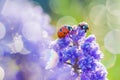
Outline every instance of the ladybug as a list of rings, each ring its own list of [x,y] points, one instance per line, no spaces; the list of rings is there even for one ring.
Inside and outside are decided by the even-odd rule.
[[[64,38],[71,30],[72,32],[72,27],[70,26],[62,26],[59,30],[57,34],[59,38]]]
[[[89,28],[87,23],[86,22],[82,22],[78,25],[83,31],[84,29],[86,33]]]

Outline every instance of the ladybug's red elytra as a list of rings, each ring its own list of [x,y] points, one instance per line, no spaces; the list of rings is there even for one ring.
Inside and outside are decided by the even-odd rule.
[[[59,30],[57,34],[59,38],[64,38],[72,29],[72,27],[70,26],[62,26]]]

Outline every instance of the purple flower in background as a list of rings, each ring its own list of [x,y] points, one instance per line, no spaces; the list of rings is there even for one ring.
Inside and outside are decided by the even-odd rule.
[[[68,67],[71,67],[71,72],[69,76],[73,76],[77,75],[76,78],[78,80],[107,80],[107,72],[103,65],[101,63],[101,59],[103,56],[102,52],[100,51],[99,46],[96,42],[96,39],[94,35],[90,35],[87,37],[86,38],[86,33],[89,28],[88,29],[88,24],[84,22],[83,22],[78,25],[79,26],[73,27],[72,31],[69,32],[65,37],[57,39],[55,42],[54,41],[51,48],[56,51],[57,54],[59,59],[58,60],[57,66],[60,67],[64,67],[62,66],[68,65]],[[74,79],[71,78],[71,79],[68,80],[75,80],[75,77]],[[57,48],[56,46],[57,44]],[[68,41],[65,41],[66,40]]]
[[[0,0],[0,65],[4,70],[5,73],[4,80],[46,80],[46,75],[42,74],[44,73],[48,74],[47,73],[46,69],[45,71],[46,59],[47,61],[50,53],[50,51],[48,47],[49,44],[52,39],[51,37],[54,33],[54,29],[50,24],[50,16],[43,12],[42,8],[40,6],[36,5],[31,2],[27,0]]]

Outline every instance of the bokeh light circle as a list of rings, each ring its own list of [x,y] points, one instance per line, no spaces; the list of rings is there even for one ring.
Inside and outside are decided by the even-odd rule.
[[[25,38],[31,41],[35,42],[39,40],[40,40],[41,35],[42,37],[41,33],[42,29],[41,30],[41,25],[36,22],[31,21],[26,23],[25,23],[23,28],[22,31],[23,34]]]
[[[99,25],[104,24],[106,22],[102,22],[106,20],[106,7],[103,5],[96,5],[94,6],[93,6],[89,14],[90,20],[94,23],[92,24]]]
[[[0,80],[3,80],[5,75],[5,73],[2,67],[0,67]]]
[[[120,55],[120,30],[116,29],[117,30],[113,30],[109,32],[108,33],[105,37],[104,40],[104,44],[106,49],[112,53],[115,54],[119,53]]]
[[[92,33],[96,35],[97,39],[98,42],[102,44],[104,41],[103,39],[106,34],[109,30],[109,28],[106,24],[107,22],[106,13],[107,15],[106,10],[106,6],[102,4],[98,4],[100,5],[94,5],[91,9],[89,15],[90,20],[92,23],[91,27],[90,28]]]
[[[119,0],[113,0],[115,1],[111,0],[106,0],[106,4],[107,10],[108,10],[110,14],[118,16],[120,16],[119,11],[120,13],[120,5]]]
[[[108,13],[106,16],[107,16],[107,19],[109,23],[108,24],[111,29],[118,28],[120,29],[120,13],[119,15],[120,11],[120,5],[119,0],[107,0],[106,3],[106,5]]]
[[[77,22],[75,18],[71,16],[64,16],[58,20],[56,25],[57,27],[57,32],[59,30],[62,25],[68,25],[68,24],[72,26],[73,25],[77,24]]]
[[[5,34],[6,34],[6,30],[4,24],[0,22],[0,39],[4,38]]]
[[[107,69],[111,68],[115,65],[116,59],[116,55],[111,53],[112,52],[109,52],[103,45],[101,48],[102,53],[103,51],[104,57],[102,60],[103,65],[104,64]]]

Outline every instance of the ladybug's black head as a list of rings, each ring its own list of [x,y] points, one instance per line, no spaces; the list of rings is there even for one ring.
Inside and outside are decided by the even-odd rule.
[[[73,29],[72,27],[67,25],[68,26],[64,26],[70,31],[74,30]]]
[[[71,26],[67,26],[69,31],[72,31],[73,30]]]
[[[85,30],[85,32],[89,29],[88,24],[86,22],[82,22],[78,25],[81,29]]]

